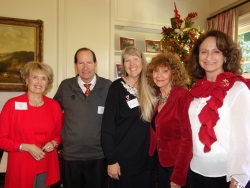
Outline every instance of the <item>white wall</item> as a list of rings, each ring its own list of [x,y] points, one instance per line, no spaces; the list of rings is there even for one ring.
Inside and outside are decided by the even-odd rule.
[[[210,13],[213,13],[223,8],[224,7],[225,7],[238,1],[240,0],[209,0],[209,5]]]
[[[232,6],[238,5],[238,4],[246,2],[246,0],[219,0],[221,1],[215,0],[209,0],[209,13],[213,15],[214,14],[218,13],[218,11],[220,12],[221,10],[225,10]],[[244,4],[244,6],[240,6],[239,9],[239,15],[243,15],[244,14],[249,13],[250,6],[248,2],[247,4]]]
[[[44,1],[36,0],[22,0],[24,1],[10,0],[6,1],[4,0],[0,0],[0,16],[16,18],[29,19],[35,20],[39,19],[44,21],[44,54],[43,58],[44,62],[50,64],[55,71],[55,74],[57,74],[56,70],[57,68],[57,9],[57,1],[53,0],[42,0]],[[21,94],[21,92],[0,92],[0,110],[5,101],[10,98]],[[54,88],[52,92],[56,89]]]
[[[107,65],[109,62],[109,44],[110,40],[109,31],[109,0],[90,0],[92,1],[84,0],[67,0],[65,6],[65,16],[66,35],[64,39],[65,41],[65,51],[62,53],[66,53],[66,61],[63,65],[67,64],[66,69],[66,77],[72,77],[75,73],[73,68],[74,56],[76,50],[82,47],[87,47],[92,49],[96,54],[98,62],[98,75],[109,78],[109,69]]]
[[[114,37],[111,40],[111,54],[116,54],[115,57],[111,56],[111,62],[120,63],[120,53],[116,53],[119,48],[119,36],[133,38],[135,39],[135,45],[141,50],[145,52],[144,47],[145,39],[158,40],[162,39],[162,27],[164,26],[168,27],[171,26],[170,19],[175,16],[174,11],[175,8],[174,3],[175,2],[179,13],[183,19],[191,12],[198,12],[198,18],[195,23],[195,26],[200,26],[201,28],[205,28],[206,22],[209,12],[207,8],[209,4],[209,0],[203,0],[202,3],[198,0],[174,0],[135,0],[111,0],[111,33]],[[110,65],[110,76],[114,75],[115,69],[114,63]],[[151,54],[147,53],[146,58],[149,62],[155,54]],[[114,53],[114,49],[117,51]]]
[[[53,97],[60,82],[64,79],[75,75],[74,68],[74,54],[76,50],[82,47],[88,47],[94,50],[97,56],[98,62],[98,75],[109,78],[109,45],[110,41],[109,28],[109,11],[110,5],[109,0],[90,0],[92,1],[84,0],[24,0],[20,1],[16,0],[0,0],[0,16],[16,18],[30,19],[34,20],[39,19],[44,21],[44,46],[43,61],[46,63],[51,65],[54,71],[55,75],[54,87],[48,95],[49,97]],[[21,94],[23,92],[0,92],[0,110],[7,99]]]
[[[97,73],[101,76],[113,79],[114,70],[114,30],[114,25],[120,23],[138,27],[146,27],[161,30],[161,27],[170,25],[170,18],[174,16],[174,1],[183,19],[190,11],[196,11],[199,15],[196,24],[204,28],[206,19],[209,14],[209,0],[180,0],[115,0],[34,0],[0,0],[0,16],[28,19],[41,19],[44,23],[44,52],[43,56],[44,62],[50,64],[54,70],[55,76],[54,86],[48,96],[53,97],[60,82],[64,79],[75,75],[74,70],[73,57],[76,50],[82,47],[89,47],[95,51],[98,59],[98,69]],[[0,110],[7,99],[22,94],[19,92],[0,92]]]
[[[205,20],[209,13],[209,9],[207,8],[209,4],[209,0],[184,0],[186,1],[180,0],[153,0],[155,1],[149,0],[135,0],[137,1],[131,0],[113,0],[115,5],[114,21],[116,25],[122,25],[144,27],[156,29],[160,29],[164,26],[170,26],[170,18],[174,17],[174,2],[175,2],[179,13],[184,20],[188,13],[193,12],[198,12],[199,18],[195,24],[204,27],[205,25]]]

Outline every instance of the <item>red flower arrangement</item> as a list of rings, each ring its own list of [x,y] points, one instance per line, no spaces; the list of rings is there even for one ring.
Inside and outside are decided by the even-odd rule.
[[[189,52],[195,42],[200,35],[200,34],[204,32],[204,31],[199,28],[200,27],[194,28],[192,27],[195,22],[196,17],[197,18],[198,14],[197,12],[193,12],[189,13],[185,19],[181,19],[181,17],[176,7],[176,4],[174,3],[175,7],[174,12],[175,13],[175,17],[171,19],[171,23],[172,27],[162,27],[162,32],[163,38],[161,39],[161,43],[164,50],[173,52],[173,53],[177,54],[182,62],[187,63],[187,60]]]

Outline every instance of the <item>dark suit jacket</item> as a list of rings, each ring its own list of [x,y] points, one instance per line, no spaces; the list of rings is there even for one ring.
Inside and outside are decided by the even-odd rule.
[[[191,128],[188,113],[188,109],[192,98],[188,90],[181,87],[174,87],[171,91],[168,100],[156,117],[155,120],[156,131],[153,130],[152,125],[150,128],[150,142],[149,155],[152,156],[157,148],[159,163],[164,167],[175,167],[171,176],[171,181],[179,185],[184,186],[186,182],[186,178],[192,156],[192,139]],[[158,109],[159,102],[154,111],[153,116]]]

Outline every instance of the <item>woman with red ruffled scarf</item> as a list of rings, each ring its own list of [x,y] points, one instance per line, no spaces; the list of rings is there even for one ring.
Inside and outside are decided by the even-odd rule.
[[[190,105],[189,112],[190,121],[192,129],[193,145],[193,156],[190,166],[192,171],[191,178],[192,188],[245,188],[250,178],[250,91],[248,87],[249,81],[240,76],[241,70],[240,62],[242,57],[240,50],[230,37],[224,33],[216,30],[211,30],[200,36],[193,48],[189,58],[189,65],[188,67],[190,76],[198,81],[193,86],[190,92],[194,98]]]

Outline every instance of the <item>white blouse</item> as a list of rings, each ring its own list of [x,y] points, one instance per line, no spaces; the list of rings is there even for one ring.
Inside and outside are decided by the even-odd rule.
[[[230,181],[232,177],[243,185],[246,185],[250,177],[250,91],[246,85],[242,82],[236,81],[232,88],[226,94],[222,107],[218,109],[219,116],[220,118],[214,128],[217,139],[217,141],[213,143],[209,152],[204,153],[204,144],[199,139],[199,135],[198,135],[201,125],[198,116],[203,108],[206,104],[206,101],[210,99],[210,97],[204,98],[196,98],[190,103],[189,114],[192,129],[193,143],[193,157],[191,161],[191,170],[206,177],[216,177],[227,176],[227,181]]]

